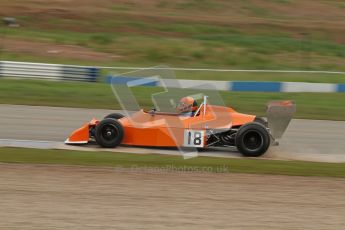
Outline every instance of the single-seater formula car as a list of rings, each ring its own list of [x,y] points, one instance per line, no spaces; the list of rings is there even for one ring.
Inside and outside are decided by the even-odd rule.
[[[110,114],[102,120],[93,119],[71,134],[69,138],[64,142],[67,144],[85,144],[91,141],[95,141],[101,146],[107,148],[112,148],[120,145],[131,146],[154,147],[164,147],[195,148],[200,149],[216,147],[236,147],[244,156],[253,157],[257,157],[265,153],[271,144],[276,143],[276,139],[281,137],[285,131],[290,121],[295,110],[295,104],[291,101],[284,101],[272,102],[267,105],[267,121],[257,116],[239,113],[229,107],[218,106],[208,104],[206,97],[196,111],[192,116],[181,116],[177,113],[170,113],[158,112],[154,110],[148,111],[140,110],[127,117],[118,113]]]

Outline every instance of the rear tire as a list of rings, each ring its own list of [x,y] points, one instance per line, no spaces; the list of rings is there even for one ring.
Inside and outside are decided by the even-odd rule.
[[[244,156],[251,157],[257,157],[262,155],[266,152],[270,145],[270,137],[268,132],[266,128],[263,124],[256,122],[252,122],[244,125],[240,127],[236,135],[235,140],[235,144],[237,148]]]
[[[111,118],[108,118],[103,120],[96,126],[95,135],[95,139],[98,144],[103,147],[108,148],[112,148],[118,146],[122,141],[124,134],[124,130],[121,124],[121,123],[116,120]]]
[[[117,119],[115,120],[123,118],[125,116],[119,113],[112,113],[103,118],[106,119],[108,118]]]
[[[254,122],[255,122],[259,123],[265,126],[266,127],[268,127],[268,123],[267,122],[264,118],[260,117],[256,117],[254,120]]]

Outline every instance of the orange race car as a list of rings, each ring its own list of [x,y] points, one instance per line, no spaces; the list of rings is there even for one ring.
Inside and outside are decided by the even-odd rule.
[[[278,143],[274,140],[281,137],[288,125],[295,110],[295,104],[291,101],[287,101],[273,102],[268,104],[267,115],[267,121],[254,115],[250,115],[239,113],[229,107],[210,105],[207,102],[207,97],[205,97],[200,106],[192,105],[193,113],[187,116],[183,116],[179,113],[170,113],[158,112],[154,110],[148,111],[141,110],[132,114],[131,116],[125,117],[121,114],[117,113],[110,114],[100,121],[93,119],[77,130],[73,132],[69,138],[64,142],[67,144],[85,144],[94,140],[102,147],[111,148],[121,145],[151,147],[177,147],[186,148],[190,147],[199,149],[215,147],[236,147],[244,156],[255,157],[265,154],[271,143]]]

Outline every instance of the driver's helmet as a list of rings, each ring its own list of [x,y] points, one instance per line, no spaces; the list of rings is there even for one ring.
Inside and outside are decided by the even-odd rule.
[[[194,113],[197,109],[197,103],[194,99],[194,98],[189,96],[187,97],[183,97],[179,102],[176,109],[178,113],[182,114],[187,113]]]

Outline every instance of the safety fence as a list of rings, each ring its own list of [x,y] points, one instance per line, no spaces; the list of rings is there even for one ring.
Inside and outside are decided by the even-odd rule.
[[[317,83],[295,82],[264,82],[242,81],[222,81],[200,80],[165,79],[133,77],[115,76],[110,75],[106,79],[106,83],[117,84],[126,84],[129,86],[133,85],[166,87],[203,89],[207,90],[212,89],[224,91],[236,91],[259,92],[325,92],[323,93],[340,92],[345,93],[345,84],[325,83]]]
[[[250,81],[228,81],[194,80],[183,80],[163,79],[148,79],[141,81],[143,86],[161,86],[187,88],[210,89],[210,87],[217,90],[232,91],[267,92],[345,92],[345,83],[338,84],[332,83],[318,83],[296,82],[266,82],[260,81],[256,82]],[[129,67],[81,66],[54,64],[24,62],[0,61],[0,77],[4,77],[55,80],[81,81],[94,82],[100,79],[102,69],[109,70],[146,70],[152,68]],[[283,70],[243,70],[209,69],[190,69],[182,68],[154,67],[154,69],[166,69],[178,71],[203,71],[226,72],[232,72],[285,73],[318,73],[344,75],[345,77],[345,72],[323,71],[301,71],[297,70],[293,71]],[[141,77],[126,77],[122,76],[108,76],[105,80],[109,83],[111,78],[112,83],[117,84],[128,84],[129,81],[144,79]]]
[[[99,77],[100,73],[100,69],[93,67],[84,67],[67,65],[53,64],[36,63],[20,62],[4,61],[0,61],[0,77],[30,78],[33,79],[59,80],[78,81],[83,81],[94,82]]]

